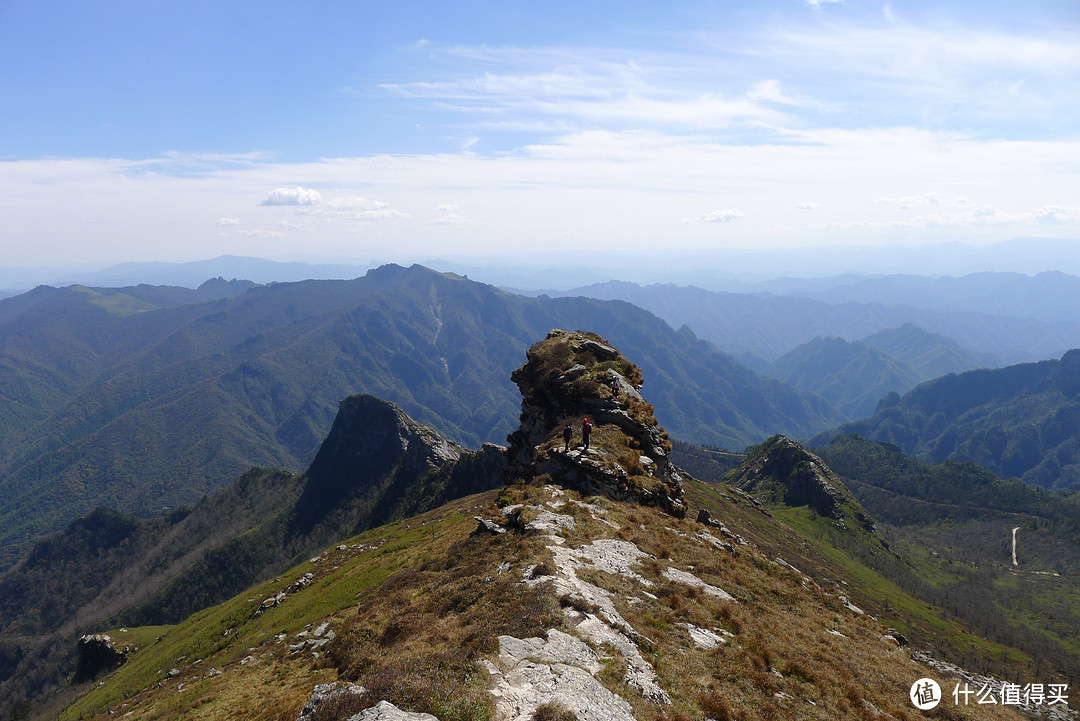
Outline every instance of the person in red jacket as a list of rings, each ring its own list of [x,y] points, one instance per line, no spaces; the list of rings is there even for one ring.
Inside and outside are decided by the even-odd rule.
[[[590,436],[592,429],[592,425],[587,417],[583,419],[582,428],[582,436],[584,449],[589,449],[590,445]]]

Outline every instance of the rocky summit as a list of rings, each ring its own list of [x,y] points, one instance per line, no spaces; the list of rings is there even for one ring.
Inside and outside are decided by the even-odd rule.
[[[745,461],[727,475],[726,482],[760,500],[792,506],[808,506],[821,515],[834,520],[842,527],[851,520],[871,533],[875,530],[874,521],[840,479],[821,459],[796,442],[782,435],[776,435],[764,443],[750,450]]]
[[[510,376],[522,393],[520,428],[509,436],[508,481],[533,480],[542,483],[548,482],[617,500],[632,500],[647,505],[658,505],[676,517],[686,516],[681,472],[668,459],[671,443],[640,391],[644,381],[640,369],[594,332],[555,330],[527,350],[527,362]],[[593,427],[587,444],[583,435],[586,419]],[[564,430],[568,425],[572,433],[567,443]]]

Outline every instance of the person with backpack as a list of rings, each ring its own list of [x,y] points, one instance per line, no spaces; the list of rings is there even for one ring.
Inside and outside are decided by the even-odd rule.
[[[582,430],[583,446],[585,450],[588,450],[590,446],[590,436],[592,429],[592,425],[587,417],[583,419]]]
[[[572,438],[572,429],[570,425],[565,424],[562,432],[565,444],[564,452],[568,452]]]

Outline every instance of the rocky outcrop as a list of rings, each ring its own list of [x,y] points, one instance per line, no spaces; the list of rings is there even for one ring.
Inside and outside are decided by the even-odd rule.
[[[507,481],[540,479],[594,494],[661,507],[679,517],[686,515],[681,472],[669,461],[670,441],[655,419],[652,406],[639,393],[643,380],[639,369],[597,335],[582,331],[554,330],[527,351],[527,362],[510,376],[523,394],[519,429],[509,436]],[[593,427],[588,447],[583,441],[582,423],[588,417]],[[562,433],[567,424],[573,430],[571,445],[567,449]]]
[[[494,488],[501,484],[505,466],[505,450],[493,444],[486,444],[478,451],[468,451],[447,440],[432,428],[414,420],[394,404],[370,395],[356,395],[342,400],[333,427],[308,470],[304,489],[296,504],[292,527],[294,534],[306,535],[318,526],[331,525],[337,534],[342,530],[347,533],[438,506],[450,499]]]
[[[116,668],[126,662],[129,654],[136,650],[128,646],[122,646],[117,643],[107,634],[93,634],[80,637],[77,647],[77,663],[75,675],[75,681],[79,683],[93,680],[100,675]]]
[[[846,520],[853,520],[869,532],[875,531],[874,522],[839,478],[821,459],[784,435],[776,435],[761,445],[749,451],[747,459],[727,477],[727,482],[759,499],[791,506],[807,506],[844,527]]]

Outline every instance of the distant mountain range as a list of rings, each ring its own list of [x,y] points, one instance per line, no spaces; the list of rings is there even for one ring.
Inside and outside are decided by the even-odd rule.
[[[975,273],[957,277],[930,277],[915,275],[891,275],[868,277],[830,278],[785,281],[781,279],[761,284],[772,293],[809,298],[835,304],[851,302],[870,303],[966,313],[982,313],[1007,317],[1033,318],[1045,321],[1071,321],[1080,316],[1080,277],[1055,271],[1039,273],[1033,276],[1013,272]]]
[[[952,340],[936,334],[928,333],[910,323],[896,329],[888,329],[851,343],[841,338],[817,338],[794,349],[760,370],[764,375],[781,380],[797,388],[820,394],[850,420],[867,417],[873,413],[879,401],[891,392],[905,393],[924,381],[953,373],[1002,365],[995,356],[963,350]]]
[[[632,283],[615,281],[579,288],[558,295],[625,300],[653,312],[676,327],[687,324],[697,335],[758,369],[796,347],[819,337],[838,337],[854,341],[884,330],[910,324],[954,340],[959,346],[978,353],[996,356],[1005,364],[1056,357],[1068,349],[1080,346],[1080,320],[1050,320],[994,315],[987,312],[950,311],[851,301],[835,304],[809,298],[760,294],[745,294],[707,291],[701,288],[670,285],[640,286]]]
[[[354,393],[372,393],[397,404],[410,415],[466,446],[505,441],[518,416],[518,393],[508,379],[529,345],[555,327],[594,329],[638,359],[659,419],[683,439],[738,449],[780,431],[801,438],[837,425],[844,419],[820,397],[759,376],[684,329],[677,332],[651,314],[626,303],[579,298],[527,298],[423,267],[383,266],[354,281],[310,281],[254,287],[239,295],[199,303],[193,290],[42,288],[0,302],[0,399],[8,411],[0,419],[0,561],[7,565],[36,537],[101,504],[139,514],[189,504],[255,465],[299,470],[310,462],[333,419],[338,400]],[[200,292],[238,290],[242,287],[215,282]]]

